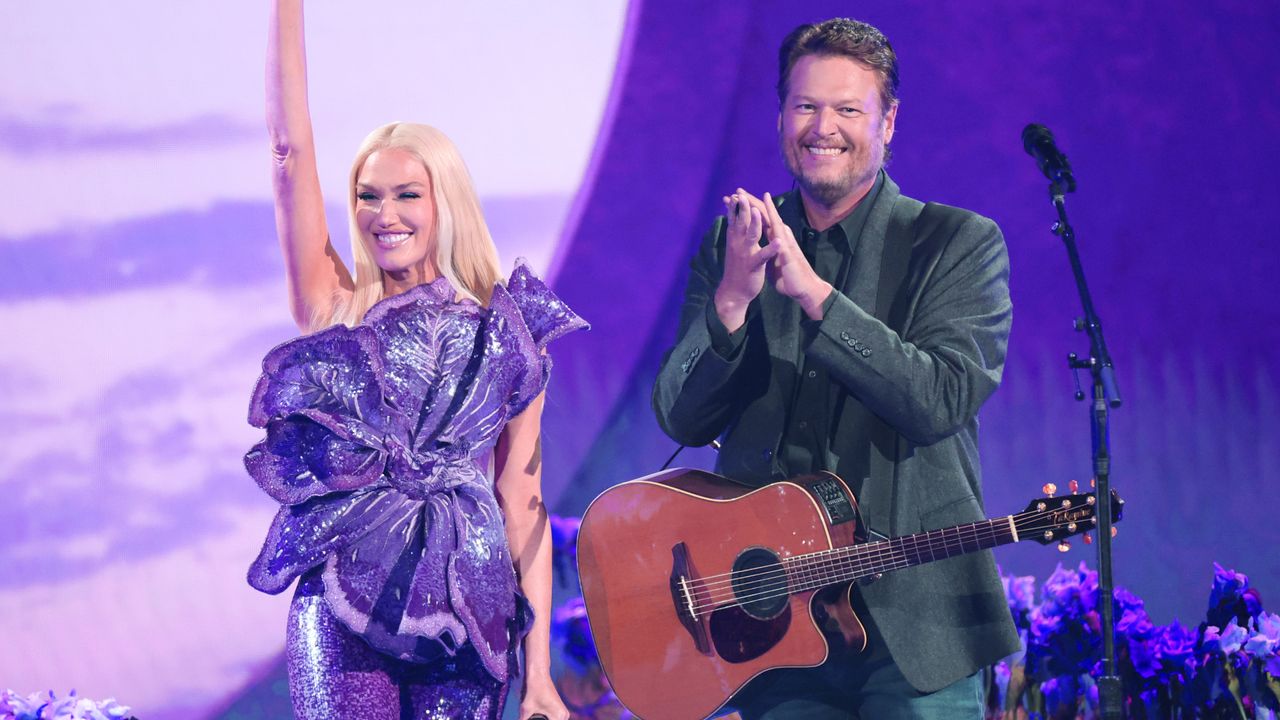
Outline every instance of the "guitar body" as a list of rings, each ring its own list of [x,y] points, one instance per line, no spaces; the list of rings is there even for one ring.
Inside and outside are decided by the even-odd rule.
[[[638,717],[665,720],[704,718],[712,714],[752,678],[770,668],[817,666],[829,656],[823,627],[857,649],[865,648],[865,634],[848,601],[849,584],[788,594],[785,581],[779,582],[778,560],[852,545],[861,540],[853,496],[843,481],[828,472],[751,489],[705,471],[675,469],[618,485],[596,498],[583,517],[578,538],[578,560],[582,589],[593,638],[603,667],[619,700]]]
[[[753,678],[771,668],[816,666],[826,661],[830,637],[859,652],[866,647],[866,634],[849,601],[852,583],[897,570],[1026,540],[1051,545],[1095,527],[1100,504],[1115,520],[1121,519],[1124,502],[1113,489],[1108,503],[1102,505],[1094,494],[1075,494],[1053,497],[1054,485],[1044,486],[1049,496],[1032,500],[1021,513],[867,543],[851,492],[840,478],[825,472],[751,489],[705,471],[675,469],[618,485],[594,500],[582,519],[578,541],[579,573],[591,631],[602,665],[618,698],[637,716],[651,720],[693,720],[710,716]]]

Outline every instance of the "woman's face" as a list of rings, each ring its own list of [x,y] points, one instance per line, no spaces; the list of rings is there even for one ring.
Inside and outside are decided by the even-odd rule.
[[[436,267],[434,234],[436,215],[430,177],[423,163],[412,153],[399,148],[384,148],[369,155],[357,175],[356,188],[356,223],[365,246],[383,271],[397,281],[419,283],[434,280],[439,274]]]

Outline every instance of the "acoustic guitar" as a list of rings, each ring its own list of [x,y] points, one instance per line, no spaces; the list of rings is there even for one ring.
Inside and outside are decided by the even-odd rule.
[[[853,583],[896,570],[1024,540],[1062,544],[1067,537],[1089,531],[1096,523],[1094,494],[1075,494],[1034,500],[1019,514],[879,541],[867,541],[852,492],[837,475],[823,473],[751,488],[702,470],[674,469],[612,487],[594,500],[582,518],[578,539],[578,566],[589,624],[602,666],[619,700],[635,715],[648,720],[692,720],[712,715],[754,677],[772,668],[817,666],[829,656],[824,627],[853,649],[865,649],[866,635],[848,599]],[[1112,516],[1119,520],[1124,502],[1112,492]]]

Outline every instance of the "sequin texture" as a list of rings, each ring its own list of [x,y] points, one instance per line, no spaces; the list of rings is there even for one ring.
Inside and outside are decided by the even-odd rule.
[[[468,645],[452,656],[445,655],[428,663],[411,663],[395,659],[374,650],[333,615],[323,597],[323,587],[319,577],[309,573],[300,583],[290,611],[286,646],[292,702],[297,720],[472,720],[496,720],[502,716],[508,684],[497,681],[483,667],[476,652]]]
[[[532,616],[517,586],[493,482],[480,467],[508,420],[522,411],[545,387],[551,363],[544,351],[549,342],[586,324],[520,263],[505,286],[496,287],[488,309],[468,301],[455,302],[454,288],[443,278],[377,303],[357,328],[338,326],[284,343],[268,353],[250,403],[249,421],[265,430],[265,438],[246,453],[245,466],[259,486],[282,505],[248,574],[251,586],[278,594],[308,571],[322,590],[301,600],[310,608],[319,604],[359,640],[393,659],[422,664],[471,654],[495,682],[509,679],[512,654]],[[301,647],[334,642],[290,622]],[[310,617],[296,606],[293,617]]]

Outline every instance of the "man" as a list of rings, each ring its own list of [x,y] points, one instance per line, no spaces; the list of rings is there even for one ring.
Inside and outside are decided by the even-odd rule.
[[[776,198],[735,191],[693,261],[676,344],[665,358],[652,397],[662,429],[684,445],[702,445],[721,437],[718,472],[752,485],[830,469],[850,483],[871,532],[896,536],[976,521],[983,517],[975,414],[1000,382],[1011,321],[1007,257],[1001,232],[992,221],[967,211],[906,198],[882,170],[898,112],[896,55],[882,33],[865,23],[838,19],[799,27],[786,38],[779,53],[779,144],[797,189]],[[754,680],[731,701],[750,720],[757,718],[982,718],[982,668],[1019,649],[992,556],[984,551],[895,572],[855,590],[852,602],[867,628],[869,647],[861,654],[833,645],[831,658],[820,668],[771,670]]]

